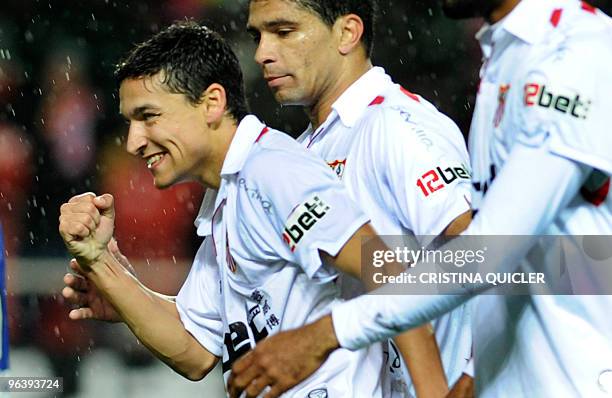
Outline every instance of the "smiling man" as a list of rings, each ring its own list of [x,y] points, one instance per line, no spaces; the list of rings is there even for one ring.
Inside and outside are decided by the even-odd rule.
[[[140,340],[159,358],[190,380],[202,379],[220,359],[226,381],[234,361],[263,339],[280,331],[302,326],[330,312],[340,301],[336,283],[337,269],[359,278],[361,240],[368,237],[379,243],[368,220],[327,165],[285,134],[270,129],[247,112],[240,68],[232,50],[216,33],[194,23],[185,22],[175,24],[137,46],[118,67],[116,74],[120,87],[120,112],[130,122],[126,150],[144,160],[160,190],[183,181],[197,181],[208,189],[196,222],[198,235],[206,238],[197,253],[190,272],[175,301],[152,292],[138,282],[124,267],[125,262],[112,242],[115,215],[112,196],[88,193],[76,196],[61,207],[59,231],[76,262],[71,263],[79,275],[67,275],[64,297],[82,307],[70,312],[71,319],[123,320]],[[320,370],[290,391],[289,396],[388,397],[380,380],[384,361],[380,344],[357,351],[337,350]],[[271,382],[263,377],[245,392],[251,397]]]

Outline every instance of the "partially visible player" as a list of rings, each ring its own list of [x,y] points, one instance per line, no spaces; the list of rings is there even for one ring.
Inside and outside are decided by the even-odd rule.
[[[336,268],[359,278],[360,270],[361,238],[377,239],[367,217],[349,197],[343,185],[325,163],[284,134],[270,129],[247,112],[240,69],[236,56],[217,34],[197,24],[186,22],[173,24],[133,50],[117,68],[121,113],[129,122],[127,150],[144,160],[160,190],[186,180],[196,181],[208,188],[196,222],[198,235],[206,238],[197,253],[191,270],[174,303],[148,290],[125,269],[111,245],[115,216],[112,196],[88,193],[76,196],[62,206],[59,229],[68,248],[79,263],[72,263],[84,278],[70,279],[64,294],[71,302],[86,306],[70,316],[123,320],[154,354],[182,375],[192,380],[203,378],[221,358],[226,380],[233,362],[263,339],[282,330],[299,327],[329,313],[339,302]],[[339,350],[333,354],[321,370],[291,391],[288,396],[384,397],[380,379],[384,363],[381,345],[355,351]],[[263,377],[251,386],[252,390],[269,383]],[[108,301],[101,304],[98,290]],[[256,395],[248,388],[248,396]]]
[[[0,371],[8,369],[9,365],[9,339],[8,318],[6,296],[6,269],[3,231],[0,223]]]
[[[500,0],[485,2],[474,0],[445,0],[446,13],[458,17],[484,16],[488,22],[479,34],[485,58],[470,139],[474,187],[477,192],[474,205],[480,210],[465,234],[478,235],[531,235],[531,240],[521,239],[508,248],[507,256],[498,257],[494,270],[511,273],[520,264],[527,270],[535,270],[551,276],[551,264],[546,260],[552,251],[537,235],[565,234],[566,253],[584,253],[579,235],[612,235],[612,198],[609,193],[612,170],[612,136],[609,132],[609,113],[612,103],[609,93],[612,88],[612,24],[611,19],[587,3],[574,0]],[[527,296],[483,296],[476,299],[473,331],[477,395],[487,397],[604,397],[612,393],[612,325],[610,296],[575,296],[531,295]],[[456,295],[404,297],[363,296],[335,308],[332,315],[334,328],[330,330],[328,320],[303,329],[276,335],[257,348],[271,353],[280,345],[291,348],[291,352],[284,352],[275,366],[291,370],[292,376],[276,378],[270,386],[288,385],[312,371],[307,357],[330,351],[334,346],[301,344],[311,339],[336,337],[338,346],[355,349],[428,321],[469,300],[473,294],[458,290]],[[611,283],[580,269],[589,286]]]
[[[248,28],[258,46],[255,57],[277,101],[282,105],[301,105],[312,123],[298,140],[305,147],[321,156],[343,181],[351,196],[368,215],[377,231],[385,235],[400,235],[409,234],[421,238],[460,232],[470,220],[470,178],[466,168],[469,161],[463,137],[455,124],[424,99],[395,84],[382,68],[373,66],[371,60],[376,12],[376,1],[350,0],[325,1],[317,0],[252,0],[250,4]],[[468,310],[463,307],[434,321],[433,326],[439,347],[447,381],[434,377],[438,374],[429,364],[428,355],[437,355],[434,341],[431,348],[413,344],[400,345],[414,380],[424,381],[415,385],[417,393],[424,396],[445,395],[447,382],[452,384],[462,372],[471,349]],[[237,373],[236,386],[246,385],[251,381]],[[390,363],[394,362],[394,346],[389,349]]]

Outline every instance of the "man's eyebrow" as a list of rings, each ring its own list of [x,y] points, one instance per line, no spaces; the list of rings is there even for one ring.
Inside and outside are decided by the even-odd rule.
[[[262,26],[264,30],[273,30],[279,27],[284,26],[294,26],[298,24],[298,22],[281,18],[273,20],[264,22]],[[259,29],[258,29],[253,26],[249,24],[247,26],[247,30],[250,34],[254,34],[258,33]]]
[[[144,113],[148,110],[155,109],[157,109],[157,107],[153,105],[149,104],[146,104],[135,108],[127,115],[122,114],[123,117],[127,119],[133,118],[136,119],[141,118]]]

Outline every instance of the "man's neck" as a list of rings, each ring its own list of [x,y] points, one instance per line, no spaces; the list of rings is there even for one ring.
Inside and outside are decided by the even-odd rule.
[[[309,107],[305,107],[305,111],[312,125],[315,130],[323,124],[331,112],[332,106],[347,89],[362,76],[372,68],[372,62],[368,59],[361,64],[348,69],[347,71],[343,73],[333,86],[331,87],[313,103],[313,105]]]
[[[506,0],[501,2],[500,6],[494,9],[486,18],[486,19],[491,25],[499,21],[509,14],[518,4],[522,0]]]
[[[212,149],[210,154],[210,158],[206,163],[202,165],[203,169],[200,180],[200,183],[207,188],[218,190],[221,183],[221,172],[232,141],[235,137],[238,126],[238,122],[231,118],[225,116],[218,126],[212,127],[211,138],[212,140],[211,145]]]

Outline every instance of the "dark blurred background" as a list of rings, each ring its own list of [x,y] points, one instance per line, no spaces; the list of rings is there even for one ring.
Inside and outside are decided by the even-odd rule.
[[[297,137],[308,124],[301,109],[276,105],[252,58],[255,47],[246,32],[247,1],[201,0],[131,1],[85,0],[4,0],[0,6],[0,220],[4,228],[8,261],[9,320],[13,350],[12,366],[14,375],[52,375],[64,377],[65,396],[161,396],[205,393],[209,396],[221,395],[220,374],[203,383],[188,383],[152,359],[123,326],[88,322],[75,323],[67,320],[68,307],[59,296],[68,259],[57,231],[59,206],[75,194],[87,191],[114,193],[117,205],[117,236],[122,250],[135,264],[140,278],[151,288],[175,295],[188,270],[189,261],[198,244],[193,225],[203,191],[195,185],[181,185],[165,191],[157,191],[145,166],[124,153],[124,139],[128,128],[119,116],[116,89],[112,76],[113,66],[128,49],[175,20],[187,17],[204,22],[228,39],[241,59],[252,111],[269,124]],[[482,22],[477,20],[458,22],[444,19],[436,1],[381,1],[381,13],[375,42],[374,61],[410,91],[421,94],[457,122],[465,135],[470,124],[481,54],[473,36]],[[593,1],[610,15],[610,1]]]

